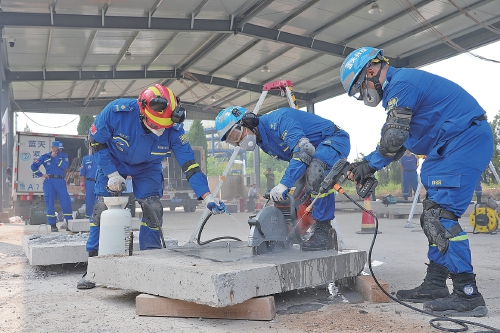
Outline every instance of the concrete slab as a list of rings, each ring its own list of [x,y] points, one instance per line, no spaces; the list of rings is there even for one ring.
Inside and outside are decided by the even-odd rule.
[[[44,235],[27,235],[23,237],[23,248],[31,266],[39,265],[43,266],[48,265],[64,264],[69,263],[87,262],[88,258],[88,254],[85,247],[88,237],[88,233],[67,234],[61,233],[51,233]],[[134,243],[133,247],[134,251],[139,251],[139,232],[134,232]],[[168,247],[178,246],[178,242],[174,239],[166,238],[165,242]]]
[[[73,219],[68,221],[67,226],[67,230],[73,232],[77,233],[78,232],[89,232],[90,228],[90,224],[88,219]]]
[[[89,232],[90,228],[90,224],[88,219],[73,219],[68,221],[68,225],[67,230],[73,232]],[[132,217],[132,230],[137,231],[140,229],[140,222],[141,224],[140,218],[136,217]]]
[[[202,247],[190,244],[182,247],[137,252],[132,256],[106,256],[89,258],[87,278],[98,284],[125,289],[130,289],[149,294],[178,299],[214,307],[223,307],[244,302],[250,298],[321,285],[347,277],[353,277],[363,270],[367,257],[365,251],[352,250],[340,252],[333,250],[327,251],[303,252],[297,247],[285,251],[257,256],[253,256],[246,242],[231,242],[212,243]]]

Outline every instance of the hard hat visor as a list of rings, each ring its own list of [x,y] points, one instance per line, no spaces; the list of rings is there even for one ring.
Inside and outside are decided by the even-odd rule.
[[[243,128],[240,124],[236,124],[228,133],[225,140],[230,144],[237,146],[240,141],[241,141],[243,134],[244,129]]]

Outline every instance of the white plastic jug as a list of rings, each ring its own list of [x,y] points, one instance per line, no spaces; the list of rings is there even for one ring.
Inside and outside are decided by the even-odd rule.
[[[132,225],[130,211],[125,209],[124,208],[128,202],[128,197],[104,197],[104,202],[109,209],[104,211],[101,214],[100,227],[99,246],[98,255],[121,254],[128,254],[128,242],[130,241],[131,223]]]

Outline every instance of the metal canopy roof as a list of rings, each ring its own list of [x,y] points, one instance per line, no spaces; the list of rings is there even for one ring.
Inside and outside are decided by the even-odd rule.
[[[487,44],[500,39],[500,3],[490,0],[376,0],[382,12],[373,14],[368,12],[375,1],[350,0],[99,0],[84,1],[64,0],[2,0],[0,6],[0,24],[3,28],[1,52],[5,80],[10,84],[11,110],[16,111],[96,115],[110,100],[120,97],[135,97],[145,88],[154,83],[162,83],[170,87],[182,100],[190,119],[212,119],[222,108],[232,105],[253,107],[265,83],[279,79],[291,79],[299,106],[309,105],[345,93],[339,81],[339,68],[344,58],[354,49],[366,45],[383,48],[393,66],[418,67]],[[278,96],[265,99],[261,113],[287,104],[287,99]]]

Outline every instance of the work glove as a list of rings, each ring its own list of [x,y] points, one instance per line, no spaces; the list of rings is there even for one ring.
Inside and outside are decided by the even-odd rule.
[[[204,200],[206,204],[206,207],[210,210],[212,214],[222,214],[227,211],[226,206],[222,201],[216,198],[210,193],[210,194],[205,197]]]
[[[352,175],[348,178],[354,181],[358,184],[364,184],[365,179],[373,175],[377,170],[371,167],[370,166],[368,161],[364,160],[360,162],[351,163],[349,167],[348,166],[348,171],[352,173]]]
[[[287,195],[289,188],[286,186],[280,183],[271,190],[270,193],[271,200],[276,201],[282,201],[287,199]]]
[[[108,175],[108,179],[107,188],[109,191],[116,192],[122,192],[125,188],[126,190],[126,181],[117,171],[114,172]]]

